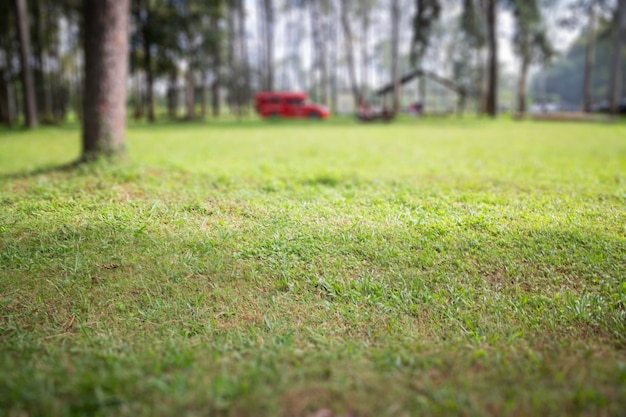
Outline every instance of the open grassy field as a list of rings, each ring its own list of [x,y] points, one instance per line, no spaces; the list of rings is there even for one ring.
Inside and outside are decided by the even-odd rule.
[[[354,417],[452,415],[483,416],[564,415],[623,416],[626,409],[626,125],[463,120],[402,121],[389,126],[363,126],[340,120],[320,124],[236,122],[131,126],[128,134],[130,162],[112,167],[100,165],[69,170],[49,170],[79,156],[79,131],[76,127],[45,128],[35,132],[0,131],[0,416],[215,416]]]

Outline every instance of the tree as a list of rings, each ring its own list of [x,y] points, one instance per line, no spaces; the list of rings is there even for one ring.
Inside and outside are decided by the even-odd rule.
[[[497,117],[498,109],[498,103],[497,99],[498,91],[498,53],[497,30],[497,0],[486,0],[487,43],[488,49],[487,76],[486,105],[486,113],[493,118]]]
[[[515,51],[520,58],[520,69],[518,81],[517,96],[517,110],[520,114],[524,114],[526,110],[526,103],[527,77],[530,66],[533,62],[540,61],[547,61],[553,54],[552,48],[548,41],[539,7],[538,0],[509,0],[506,5],[512,8],[515,19],[515,29],[513,42]]]
[[[592,103],[591,89],[592,81],[593,69],[595,58],[596,34],[596,6],[597,0],[590,0],[588,7],[588,13],[587,42],[584,76],[583,95],[583,109],[586,113],[591,111]]]
[[[103,156],[114,156],[125,152],[125,143],[128,49],[130,0],[83,0],[84,11],[85,85],[83,132],[83,148],[82,159],[87,161]]]
[[[26,125],[30,128],[34,128],[38,126],[38,117],[34,83],[31,64],[31,48],[28,13],[25,0],[15,0],[16,14],[18,29],[18,35],[20,46],[20,55],[22,71],[22,77],[24,104],[24,112],[26,121]]]
[[[430,43],[431,34],[433,26],[439,18],[441,10],[440,0],[415,0],[415,15],[413,19],[413,34],[411,44],[411,61],[414,66],[419,63]]]
[[[262,17],[264,25],[263,37],[265,46],[264,50],[265,54],[264,60],[265,64],[265,84],[264,89],[267,91],[274,91],[274,32],[275,18],[273,0],[262,0]]]
[[[586,33],[581,33],[566,52],[558,56],[550,66],[541,70],[531,81],[531,91],[534,96],[559,101],[573,106],[584,101],[583,95],[584,73],[583,69],[585,65],[588,38]],[[591,88],[591,101],[600,107],[600,100],[608,98],[614,49],[613,29],[615,25],[614,16],[609,17],[600,12],[598,22],[598,27],[596,34],[595,58]],[[626,71],[622,71],[622,83],[626,86]],[[626,55],[622,64],[626,66]]]
[[[354,44],[348,9],[348,0],[340,0],[340,17],[344,35],[345,46],[349,77],[350,84],[356,108],[362,103],[361,93],[358,87],[356,76],[354,52]]]
[[[391,37],[391,50],[392,48],[391,60],[393,89],[392,100],[392,110],[394,114],[398,113],[400,108],[400,91],[401,87],[400,80],[399,55],[399,31],[400,9],[399,0],[391,0],[391,26],[392,30]]]
[[[463,40],[468,50],[468,56],[471,52],[475,57],[475,73],[470,84],[472,86],[471,91],[478,101],[478,113],[485,113],[485,64],[482,57],[487,40],[485,26],[484,0],[463,0],[463,6],[460,21],[460,28],[463,35]],[[466,62],[470,61],[469,56]]]
[[[624,39],[626,36],[626,0],[618,0],[618,6],[616,12],[616,25],[614,25],[614,50],[611,71],[610,85],[608,91],[609,112],[613,114],[617,114],[622,92],[622,68],[624,57]]]

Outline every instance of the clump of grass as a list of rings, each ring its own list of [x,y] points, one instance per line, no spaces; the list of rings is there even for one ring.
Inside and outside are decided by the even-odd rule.
[[[326,408],[336,415],[597,415],[619,415],[626,405],[626,282],[626,163],[623,125],[548,124],[468,121],[404,122],[388,126],[362,126],[336,122],[312,125],[300,123],[135,126],[129,131],[130,164],[114,166],[98,165],[70,171],[32,171],[72,161],[76,155],[77,131],[50,128],[30,133],[0,133],[0,350],[0,408],[10,415],[265,415],[308,416]]]

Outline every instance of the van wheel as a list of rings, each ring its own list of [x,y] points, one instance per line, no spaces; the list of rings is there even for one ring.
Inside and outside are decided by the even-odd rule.
[[[273,120],[277,120],[280,119],[280,114],[276,112],[272,112],[274,113],[270,113],[269,118]]]
[[[318,120],[322,117],[321,116],[320,114],[316,112],[313,112],[308,115],[309,119],[314,120]]]

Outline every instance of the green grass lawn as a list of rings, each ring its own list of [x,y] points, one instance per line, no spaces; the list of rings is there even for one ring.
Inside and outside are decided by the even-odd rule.
[[[486,416],[563,415],[622,416],[626,407],[626,125],[463,120],[401,121],[392,125],[358,125],[338,119],[322,123],[209,122],[202,124],[132,125],[128,133],[129,162],[112,167],[99,165],[68,170],[52,170],[78,157],[80,134],[77,127],[46,128],[33,132],[0,130],[0,416],[345,416],[355,417],[449,415]]]

